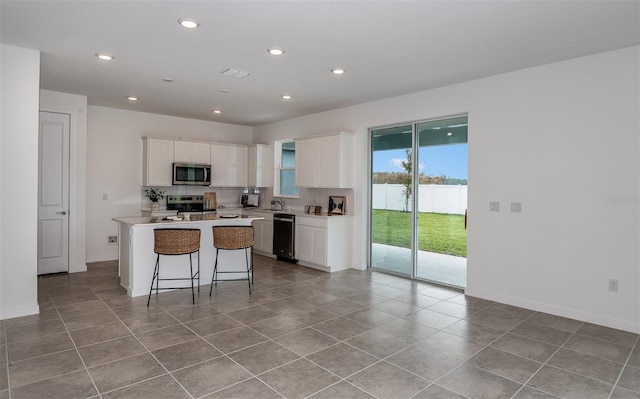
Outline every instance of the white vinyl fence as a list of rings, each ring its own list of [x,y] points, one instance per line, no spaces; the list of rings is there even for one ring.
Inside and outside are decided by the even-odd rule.
[[[457,214],[464,215],[467,205],[467,186],[457,185],[420,185],[418,202],[419,206],[419,212],[428,212],[448,214]],[[405,198],[403,194],[404,185],[400,184],[373,184],[372,193],[372,205],[373,209],[399,210],[405,210]]]

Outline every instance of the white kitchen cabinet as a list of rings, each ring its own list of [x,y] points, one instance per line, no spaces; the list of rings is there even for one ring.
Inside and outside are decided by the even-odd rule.
[[[296,244],[295,254],[299,264],[327,271],[337,271],[346,269],[351,267],[350,256],[350,245],[351,240],[350,227],[352,218],[348,216],[332,216],[328,217],[308,216],[296,216]]]
[[[300,140],[296,140],[296,186],[314,188],[349,188],[353,187],[352,176],[352,135],[342,132],[335,134]]]
[[[269,187],[273,186],[273,153],[270,146],[262,144],[259,144],[248,147],[248,185],[252,187]]]
[[[264,220],[254,220],[252,224],[254,228],[254,251],[263,255],[274,257],[273,252],[273,212],[247,211],[245,212],[248,216],[255,217],[264,217]]]
[[[158,139],[147,137],[143,137],[143,186],[172,186],[172,165],[174,153],[174,140],[168,140]]]
[[[212,178],[211,187],[243,187],[248,186],[247,164],[248,162],[248,150],[247,146],[235,145],[211,144],[211,156],[210,161],[212,168]]]
[[[295,253],[299,262],[307,262],[323,266],[327,266],[327,261],[326,257],[327,253],[327,228],[306,225],[301,222],[296,227],[296,231],[298,248]]]
[[[191,141],[179,141],[174,141],[174,156],[173,158],[174,162],[192,163],[201,164],[209,164],[211,160],[211,145],[208,143],[192,142]]]
[[[318,165],[317,138],[312,138],[310,139],[295,140],[295,160],[296,170],[295,179],[297,187],[317,187],[317,171]]]

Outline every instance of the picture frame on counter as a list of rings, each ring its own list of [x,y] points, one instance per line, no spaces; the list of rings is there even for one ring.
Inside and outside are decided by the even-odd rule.
[[[328,215],[344,215],[346,212],[346,197],[342,196],[330,196],[329,198]]]

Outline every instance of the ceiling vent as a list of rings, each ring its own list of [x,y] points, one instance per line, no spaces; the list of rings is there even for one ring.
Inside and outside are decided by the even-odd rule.
[[[240,79],[250,75],[248,72],[246,72],[236,69],[230,68],[226,70],[221,72],[224,75]]]

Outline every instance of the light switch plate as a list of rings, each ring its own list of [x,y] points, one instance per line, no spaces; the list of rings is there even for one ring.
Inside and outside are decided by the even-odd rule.
[[[490,201],[489,204],[489,211],[492,212],[499,212],[500,210],[500,203],[497,201]]]
[[[514,213],[522,213],[522,203],[520,202],[511,202],[511,212]]]

